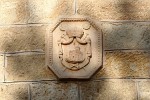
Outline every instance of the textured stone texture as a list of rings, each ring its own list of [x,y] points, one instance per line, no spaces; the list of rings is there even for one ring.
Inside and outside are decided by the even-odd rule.
[[[0,86],[0,100],[29,100],[28,97],[29,97],[28,92],[28,85],[24,84],[13,84],[9,83],[11,84],[5,83],[6,84],[1,83]]]
[[[136,20],[149,20],[150,18],[150,13],[149,15],[150,6],[149,8],[150,2],[149,0],[78,0],[78,13],[81,14],[90,16],[96,18],[94,19],[105,20]]]
[[[150,80],[141,80],[139,83],[139,100],[150,100]]]
[[[45,83],[47,82],[44,82],[40,83],[33,83],[31,86],[31,99],[34,100],[79,100],[78,95],[78,91],[77,84],[73,83],[61,83],[53,82]]]
[[[54,19],[59,17],[61,15],[70,15],[74,13],[74,8],[72,7],[74,7],[73,3],[74,5],[73,1],[75,0],[29,0],[28,4],[29,18],[28,23],[44,23],[42,22],[47,23],[52,22],[53,19],[54,21]]]
[[[11,23],[18,24],[22,24],[27,22],[27,10],[26,6],[27,4],[27,0],[0,0],[0,24],[13,24]]]
[[[146,51],[148,52],[135,51],[131,52],[127,51],[129,52],[117,51],[112,52],[110,51],[111,52],[106,52],[104,56],[105,56],[104,61],[104,65],[102,69],[93,77],[96,78],[103,78],[101,77],[108,78],[129,78],[127,77],[134,78],[149,78],[150,76],[150,52]]]
[[[136,87],[134,81],[130,80],[121,80],[117,79],[115,80],[102,80],[90,82],[86,81],[84,82],[80,82],[80,100],[137,100],[136,97],[137,99],[136,91]]]
[[[44,40],[46,32],[47,32],[47,28],[46,25],[39,25],[35,26],[29,25],[30,26],[22,25],[20,26],[1,26],[0,29],[0,51],[11,52],[25,50],[44,50],[45,48],[45,40]]]
[[[30,81],[34,80],[32,81],[43,80],[49,80],[57,78],[53,75],[53,74],[47,67],[46,65],[45,67],[45,55],[19,55],[17,56],[8,56],[7,58],[7,62],[6,73],[7,71],[5,78],[6,76],[6,81]]]
[[[150,49],[150,23],[142,22],[115,22],[117,23],[113,22],[102,22],[104,23],[100,23],[99,22],[98,27],[99,25],[102,30],[104,35],[104,49],[108,50],[115,49]]]
[[[61,100],[150,100],[150,29],[150,0],[0,0],[0,52],[5,54],[7,51],[6,58],[2,55],[0,55],[0,100]],[[74,14],[76,9],[78,13],[82,15],[86,15],[93,18],[97,26],[103,31],[104,51],[103,68],[99,72],[94,75],[90,81],[83,81],[63,82],[57,81],[56,77],[45,64],[45,57],[44,52],[40,53],[35,52],[29,53],[22,51],[29,51],[33,50],[40,51],[45,51],[45,34],[50,31],[49,23],[53,23],[58,18],[63,15],[70,15]],[[146,22],[132,21],[132,20],[141,20]],[[17,53],[17,51],[21,51],[24,53]],[[117,21],[119,20],[129,20],[127,21]]]
[[[0,82],[3,82],[4,80],[4,56],[2,55],[0,55]]]
[[[150,27],[149,29],[150,25],[149,23],[136,22],[138,23],[111,23],[105,22],[107,23],[99,23],[99,25],[102,29],[104,36],[104,48],[105,50],[118,49],[150,49]],[[45,48],[45,39],[44,39],[46,32],[49,32],[49,26],[47,25],[40,25],[34,26],[32,25],[28,26],[24,25],[22,26],[1,26],[0,29],[0,35],[1,33],[0,42],[0,51],[6,51],[13,52],[11,51],[30,50],[34,50],[39,49],[44,50]]]

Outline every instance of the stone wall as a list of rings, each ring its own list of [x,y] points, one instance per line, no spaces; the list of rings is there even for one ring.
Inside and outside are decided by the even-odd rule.
[[[150,100],[150,28],[150,0],[0,0],[0,100]],[[102,30],[103,34],[104,47],[103,68],[94,75],[90,80],[86,81],[59,81],[55,75],[45,65],[45,35],[49,32],[50,28],[55,22],[59,16],[66,15],[72,15],[77,14],[88,16],[94,19],[96,25]]]

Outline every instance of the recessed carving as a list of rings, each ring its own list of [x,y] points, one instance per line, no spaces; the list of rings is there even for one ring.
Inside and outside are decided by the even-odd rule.
[[[59,78],[74,78],[79,79],[84,78],[82,79],[90,78],[102,65],[102,35],[101,31],[97,28],[95,26],[89,19],[82,17],[84,18],[63,18],[58,22],[47,36],[48,36],[47,41],[47,46],[46,44],[47,49],[46,56],[46,60],[47,64],[52,70]]]
[[[75,27],[72,29],[68,29],[64,30],[65,32],[65,33],[61,35],[59,41],[58,39],[59,53],[59,58],[63,66],[69,69],[74,71],[79,70],[84,67],[90,62],[90,58],[92,57],[91,46],[91,40],[87,33],[84,32],[84,29],[80,29]]]

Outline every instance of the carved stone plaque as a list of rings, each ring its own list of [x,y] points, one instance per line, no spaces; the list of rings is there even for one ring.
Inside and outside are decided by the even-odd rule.
[[[47,36],[47,43],[46,48],[47,46],[46,57],[46,63],[51,70],[61,79],[66,79],[70,78],[77,79],[87,79],[91,77],[102,65],[102,56],[103,52],[102,47],[102,33],[88,18],[82,17],[71,17],[69,18],[61,18],[51,31]]]

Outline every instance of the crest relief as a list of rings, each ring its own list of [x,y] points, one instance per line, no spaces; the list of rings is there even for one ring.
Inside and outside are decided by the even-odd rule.
[[[46,48],[46,63],[49,68],[61,79],[70,79],[68,78],[75,79],[87,79],[91,77],[101,66],[102,68],[102,56],[103,52],[102,43],[102,33],[88,18],[84,17],[72,17],[68,18],[61,18],[51,31],[52,32],[48,33],[46,43],[47,41]]]

